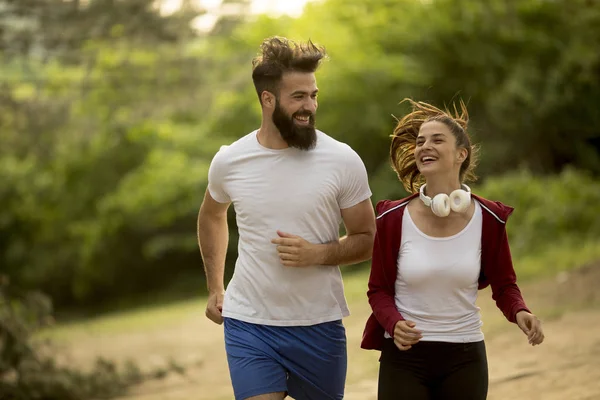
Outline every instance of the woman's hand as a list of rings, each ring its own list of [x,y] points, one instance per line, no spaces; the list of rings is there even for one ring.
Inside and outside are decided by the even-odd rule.
[[[533,346],[538,345],[542,343],[545,337],[542,329],[541,322],[536,316],[526,311],[523,310],[518,312],[516,316],[516,320],[517,324],[522,331],[527,335],[529,343]]]
[[[394,342],[398,348],[400,350],[404,351],[409,349],[421,339],[422,337],[421,331],[414,329],[415,323],[411,321],[406,321],[402,320],[397,322],[394,328]]]

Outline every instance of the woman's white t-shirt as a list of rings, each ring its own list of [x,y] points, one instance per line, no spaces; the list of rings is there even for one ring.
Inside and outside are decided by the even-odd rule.
[[[476,305],[481,262],[482,208],[475,200],[475,212],[465,228],[453,236],[440,238],[428,236],[418,229],[406,208],[403,215],[401,244],[397,262],[398,272],[395,284],[395,301],[397,309],[405,319],[416,323],[415,328],[422,331],[422,341],[462,342],[474,342],[483,340],[484,336],[481,330],[482,322],[480,316],[480,309]]]

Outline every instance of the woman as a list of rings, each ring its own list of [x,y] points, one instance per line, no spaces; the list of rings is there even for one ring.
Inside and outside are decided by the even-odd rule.
[[[378,400],[419,399],[479,400],[487,398],[488,376],[486,352],[479,310],[475,303],[479,290],[491,285],[493,299],[508,321],[516,323],[526,335],[531,346],[541,344],[544,338],[540,321],[529,311],[517,286],[506,231],[506,221],[514,208],[473,195],[463,182],[475,179],[477,149],[471,143],[467,130],[468,114],[464,103],[451,114],[428,104],[407,99],[413,111],[400,120],[395,128],[391,145],[391,159],[393,167],[404,186],[413,195],[398,201],[383,200],[377,204],[377,231],[374,245],[368,297],[373,312],[366,325],[361,348],[381,350],[378,392]]]

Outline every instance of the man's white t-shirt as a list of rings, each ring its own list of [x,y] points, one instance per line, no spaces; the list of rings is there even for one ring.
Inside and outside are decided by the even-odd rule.
[[[209,171],[209,193],[217,202],[233,202],[239,232],[238,255],[233,276],[226,290],[222,315],[252,323],[281,326],[310,325],[338,320],[349,315],[339,266],[286,267],[281,264],[275,245],[271,243],[279,231],[299,236],[312,243],[326,243],[338,240],[341,221],[341,209],[349,208],[371,197],[366,169],[359,155],[348,146],[317,130],[317,147],[308,151],[291,148],[277,150],[266,148],[258,142],[256,130],[229,145],[222,147],[213,159]]]

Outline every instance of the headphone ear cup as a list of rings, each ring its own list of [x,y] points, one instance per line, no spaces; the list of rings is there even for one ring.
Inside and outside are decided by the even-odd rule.
[[[470,193],[461,189],[459,189],[452,192],[449,197],[449,201],[451,209],[455,212],[460,213],[464,213],[469,208],[471,199]]]
[[[437,195],[432,199],[431,208],[433,212],[436,216],[442,217],[446,217],[450,214],[451,208],[449,198],[446,194],[441,193]]]

